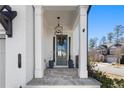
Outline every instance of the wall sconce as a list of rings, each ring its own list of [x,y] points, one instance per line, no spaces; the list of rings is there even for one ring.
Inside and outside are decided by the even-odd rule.
[[[16,11],[12,11],[11,7],[7,5],[0,5],[0,22],[6,31],[6,35],[7,33],[8,37],[12,37],[12,20],[17,16],[17,12]],[[4,11],[5,8],[7,11]]]

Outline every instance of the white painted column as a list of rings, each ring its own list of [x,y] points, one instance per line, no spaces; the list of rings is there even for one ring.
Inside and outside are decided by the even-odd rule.
[[[79,10],[80,16],[80,20],[79,18],[80,24],[80,28],[79,37],[80,35],[79,42],[79,77],[82,78],[88,78],[87,63],[87,8],[84,6],[80,6]]]
[[[43,45],[43,41],[42,43],[43,39],[43,10],[42,6],[38,5],[36,5],[35,8],[35,78],[42,78],[44,74],[44,69],[43,65],[44,67],[43,54],[43,47],[42,49]]]

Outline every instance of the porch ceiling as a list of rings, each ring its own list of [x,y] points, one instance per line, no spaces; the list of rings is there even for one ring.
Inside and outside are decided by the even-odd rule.
[[[45,14],[46,26],[48,29],[54,29],[54,27],[58,24],[57,21],[58,23],[57,19],[58,15],[60,18],[60,22],[61,24],[64,28],[64,30],[71,30],[74,23],[74,20],[76,13],[77,6],[45,6],[44,9],[45,13],[44,11]]]
[[[53,11],[75,11],[76,10],[78,6],[44,6],[45,11],[46,10]]]

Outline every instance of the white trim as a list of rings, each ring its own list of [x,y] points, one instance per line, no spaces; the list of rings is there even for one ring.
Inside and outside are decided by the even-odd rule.
[[[84,7],[80,7],[80,22],[79,20],[80,24],[80,28],[79,37],[80,37],[79,42],[79,50],[80,48],[79,55],[79,73],[78,73],[80,78],[88,78],[87,63],[87,33],[88,35],[87,30],[87,9]],[[83,30],[83,29],[85,29],[84,33]]]
[[[43,15],[44,11],[42,7],[43,6],[37,5],[33,7],[35,7],[35,78],[42,78],[44,75],[44,69],[45,69],[44,65],[43,50],[43,34],[44,28],[42,27],[44,27],[43,23],[44,19],[43,21],[44,17],[43,19],[44,16]]]

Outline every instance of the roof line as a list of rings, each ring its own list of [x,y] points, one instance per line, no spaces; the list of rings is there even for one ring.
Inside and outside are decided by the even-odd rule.
[[[92,6],[93,5],[89,5],[89,7],[87,13],[88,15],[90,11],[90,10]]]

